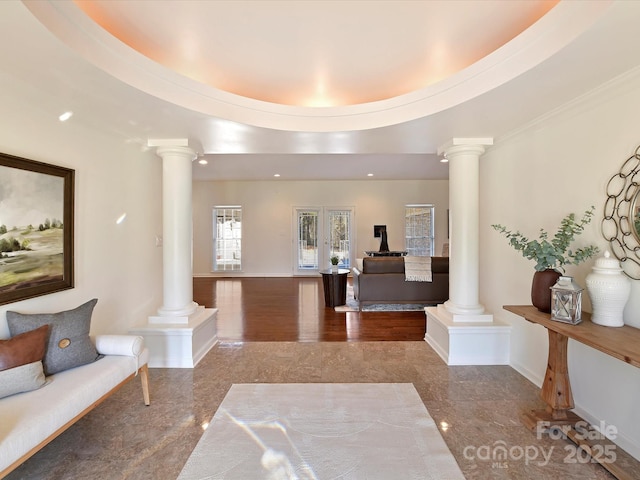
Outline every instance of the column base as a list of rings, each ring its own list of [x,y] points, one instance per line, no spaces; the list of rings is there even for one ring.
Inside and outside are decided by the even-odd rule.
[[[510,336],[511,328],[508,324],[494,320],[492,315],[485,314],[481,317],[490,317],[489,321],[480,322],[475,319],[469,322],[461,322],[461,315],[452,314],[442,305],[425,308],[427,325],[425,340],[448,365],[509,365],[510,349]],[[459,318],[454,321],[454,315]]]
[[[468,323],[473,322],[482,322],[484,323],[493,321],[493,315],[484,313],[485,309],[482,305],[468,306],[462,306],[452,303],[451,300],[447,300],[443,305],[447,312],[451,313],[452,321],[455,322],[464,322]]]
[[[200,307],[196,302],[192,302],[180,310],[174,310],[164,308],[166,307],[161,307],[158,311],[158,315],[150,316],[148,320],[149,324],[166,325],[171,325],[180,324],[185,325],[189,323],[191,316],[195,314]]]
[[[130,330],[131,334],[144,336],[146,346],[149,350],[149,368],[193,368],[217,342],[216,327],[217,309],[207,309],[201,306],[196,309],[195,313],[189,316],[187,323],[161,324],[153,324],[150,317],[149,322],[146,326]]]

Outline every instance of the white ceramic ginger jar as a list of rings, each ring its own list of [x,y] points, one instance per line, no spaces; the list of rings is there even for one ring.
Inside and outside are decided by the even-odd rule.
[[[611,257],[610,252],[605,251],[603,256],[596,259],[592,272],[586,276],[586,284],[593,310],[591,319],[593,323],[611,327],[620,327],[624,325],[623,315],[624,309],[630,294],[631,286],[629,278],[625,276],[618,260]]]

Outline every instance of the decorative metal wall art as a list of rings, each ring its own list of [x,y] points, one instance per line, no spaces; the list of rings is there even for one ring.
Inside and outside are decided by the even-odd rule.
[[[640,279],[640,145],[635,151],[623,164],[619,171],[608,181],[606,190],[607,198],[604,208],[604,216],[601,227],[602,234],[611,246],[611,252],[621,261],[626,275],[634,279]]]

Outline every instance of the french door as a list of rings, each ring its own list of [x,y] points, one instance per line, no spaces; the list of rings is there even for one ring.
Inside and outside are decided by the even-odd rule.
[[[350,207],[295,207],[294,212],[294,218],[296,246],[295,251],[294,274],[301,275],[310,274],[316,274],[321,270],[329,268],[330,258],[335,255],[340,259],[339,264],[340,268],[350,268],[353,254],[352,247],[355,243],[352,237],[352,226],[354,219],[354,209]]]

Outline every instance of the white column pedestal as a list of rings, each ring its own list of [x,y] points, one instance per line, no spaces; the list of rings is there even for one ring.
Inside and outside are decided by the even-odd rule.
[[[510,351],[510,338],[511,326],[498,320],[494,320],[492,315],[464,316],[460,314],[457,318],[442,304],[435,307],[429,307],[425,308],[427,326],[425,340],[448,365],[509,365]],[[482,321],[482,317],[486,317],[487,321]]]
[[[194,313],[189,316],[187,323],[165,324],[154,324],[150,323],[146,326],[130,330],[131,334],[143,336],[150,353],[149,368],[193,368],[218,341],[216,331],[217,309],[209,309],[199,306]]]

